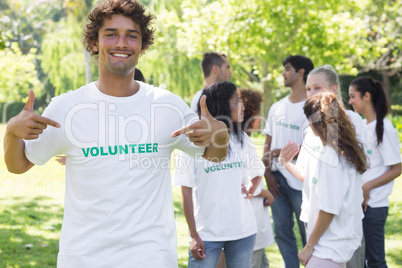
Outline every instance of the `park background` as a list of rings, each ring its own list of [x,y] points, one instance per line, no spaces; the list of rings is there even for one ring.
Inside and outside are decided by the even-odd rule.
[[[212,51],[224,52],[228,57],[233,72],[232,81],[239,87],[256,89],[264,94],[264,102],[261,115],[265,117],[271,104],[286,95],[290,89],[283,87],[282,60],[290,54],[300,54],[310,57],[316,66],[331,64],[340,74],[344,101],[348,101],[347,92],[349,82],[357,76],[370,76],[382,82],[392,103],[392,112],[389,116],[402,141],[402,5],[399,0],[340,0],[334,1],[310,0],[142,0],[155,16],[156,39],[154,45],[140,58],[138,67],[143,73],[148,83],[166,88],[182,97],[188,104],[196,91],[202,87],[203,79],[200,64],[203,52]],[[29,89],[33,89],[36,96],[35,111],[41,113],[52,97],[79,87],[98,78],[96,63],[84,50],[82,44],[82,30],[88,13],[99,0],[0,0],[0,152],[3,156],[2,143],[6,122],[23,108]],[[63,212],[64,190],[64,168],[53,161],[42,167],[35,167],[24,175],[13,175],[7,172],[2,156],[0,162],[0,267],[55,267]],[[386,227],[386,251],[389,267],[402,267],[402,197],[399,193],[402,189],[402,181],[397,178],[391,198],[389,216]],[[186,267],[188,243],[187,228],[181,206],[180,189],[173,187],[175,213],[177,221],[179,266]],[[281,267],[281,257],[276,245],[266,249],[272,267]],[[256,143],[262,144],[265,138],[258,133],[252,137]]]

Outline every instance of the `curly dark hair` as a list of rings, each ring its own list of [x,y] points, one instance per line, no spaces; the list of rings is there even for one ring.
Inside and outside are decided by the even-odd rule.
[[[344,110],[341,106],[335,94],[327,92],[316,95],[307,100],[304,106],[304,112],[309,121],[312,128],[319,137],[336,151],[339,155],[345,159],[347,163],[354,166],[358,172],[362,174],[367,170],[368,166],[367,160],[364,152],[363,145],[356,137],[356,132],[354,126],[349,119]]]
[[[233,122],[231,116],[230,100],[235,92],[236,92],[237,88],[234,84],[228,81],[224,81],[222,82],[218,82],[203,90],[202,94],[200,98],[204,95],[207,97],[206,102],[207,107],[211,115],[216,119],[225,123],[228,128],[229,133],[234,134],[237,138],[238,142],[243,146],[243,136],[241,127],[241,123]],[[197,107],[197,112],[199,116],[201,111],[200,102],[198,102]]]
[[[246,132],[247,134],[248,129],[253,125],[256,116],[259,116],[261,109],[260,105],[263,99],[261,92],[255,90],[249,89],[243,88],[245,89],[240,89],[241,96],[245,110],[244,111],[244,119],[242,123],[241,124],[242,130]]]
[[[142,37],[142,49],[145,50],[149,48],[153,44],[155,36],[154,34],[155,30],[151,25],[156,16],[146,13],[145,7],[136,0],[105,0],[96,6],[88,15],[89,21],[85,26],[83,43],[88,52],[92,55],[97,55],[99,52],[94,51],[92,47],[94,45],[98,42],[99,30],[102,26],[105,19],[110,18],[114,15],[119,14],[134,20],[132,21],[140,26]]]

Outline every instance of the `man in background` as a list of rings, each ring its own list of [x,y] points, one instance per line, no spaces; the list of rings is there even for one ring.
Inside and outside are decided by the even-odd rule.
[[[305,130],[308,125],[303,109],[307,96],[305,83],[309,73],[314,67],[312,61],[308,58],[298,55],[290,55],[283,62],[284,70],[282,74],[284,78],[284,85],[291,88],[290,94],[272,105],[269,111],[266,126],[262,133],[266,135],[263,160],[266,167],[265,176],[266,182],[269,189],[274,196],[275,200],[271,207],[274,226],[275,238],[284,261],[287,268],[292,268],[299,267],[298,250],[296,238],[293,230],[295,214],[299,228],[303,246],[306,244],[306,237],[304,225],[300,220],[301,207],[302,201],[302,183],[298,180],[285,169],[279,169],[276,167],[281,149],[290,141],[297,143],[302,146]]]
[[[219,82],[226,81],[230,81],[232,73],[230,69],[230,65],[227,58],[225,54],[221,53],[213,52],[204,53],[202,62],[201,63],[204,79],[204,83],[202,89],[198,91],[192,99],[190,107],[193,111],[197,112],[197,104],[199,100],[202,93],[203,89],[207,88],[213,84]]]

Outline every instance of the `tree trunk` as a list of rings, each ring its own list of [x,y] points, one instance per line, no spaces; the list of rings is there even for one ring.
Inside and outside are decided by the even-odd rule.
[[[2,122],[3,124],[7,123],[7,111],[8,103],[5,103],[1,106],[3,106],[2,118]]]
[[[392,104],[391,93],[391,87],[390,78],[386,71],[382,72],[382,82],[384,89],[386,95],[388,99],[390,104]]]
[[[272,104],[271,92],[272,90],[269,81],[266,80],[262,82],[263,92],[263,101],[261,109],[261,114],[265,119],[268,115],[268,112],[270,107]]]
[[[84,48],[83,49],[85,64],[85,78],[86,84],[92,82],[92,76],[91,59],[92,59],[91,56],[88,51]]]

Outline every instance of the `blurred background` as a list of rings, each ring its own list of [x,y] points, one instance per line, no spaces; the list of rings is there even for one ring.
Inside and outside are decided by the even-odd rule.
[[[282,60],[290,54],[300,54],[310,57],[316,66],[327,64],[334,66],[341,76],[341,87],[346,101],[349,82],[357,76],[370,76],[382,81],[393,106],[394,114],[402,113],[402,78],[402,5],[396,0],[341,0],[335,1],[281,0],[143,0],[142,2],[158,18],[155,22],[156,36],[155,44],[140,58],[138,67],[150,84],[163,87],[182,97],[189,103],[193,94],[202,87],[203,79],[200,64],[203,52],[217,51],[227,53],[233,71],[232,81],[238,86],[256,89],[263,92],[265,101],[262,113],[266,114],[271,104],[289,92],[283,87]],[[28,95],[28,90],[33,89],[36,96],[35,109],[41,112],[53,96],[78,88],[84,84],[97,79],[96,61],[85,52],[82,45],[82,31],[89,11],[100,1],[96,0],[0,0],[0,122],[4,123],[21,110]]]

